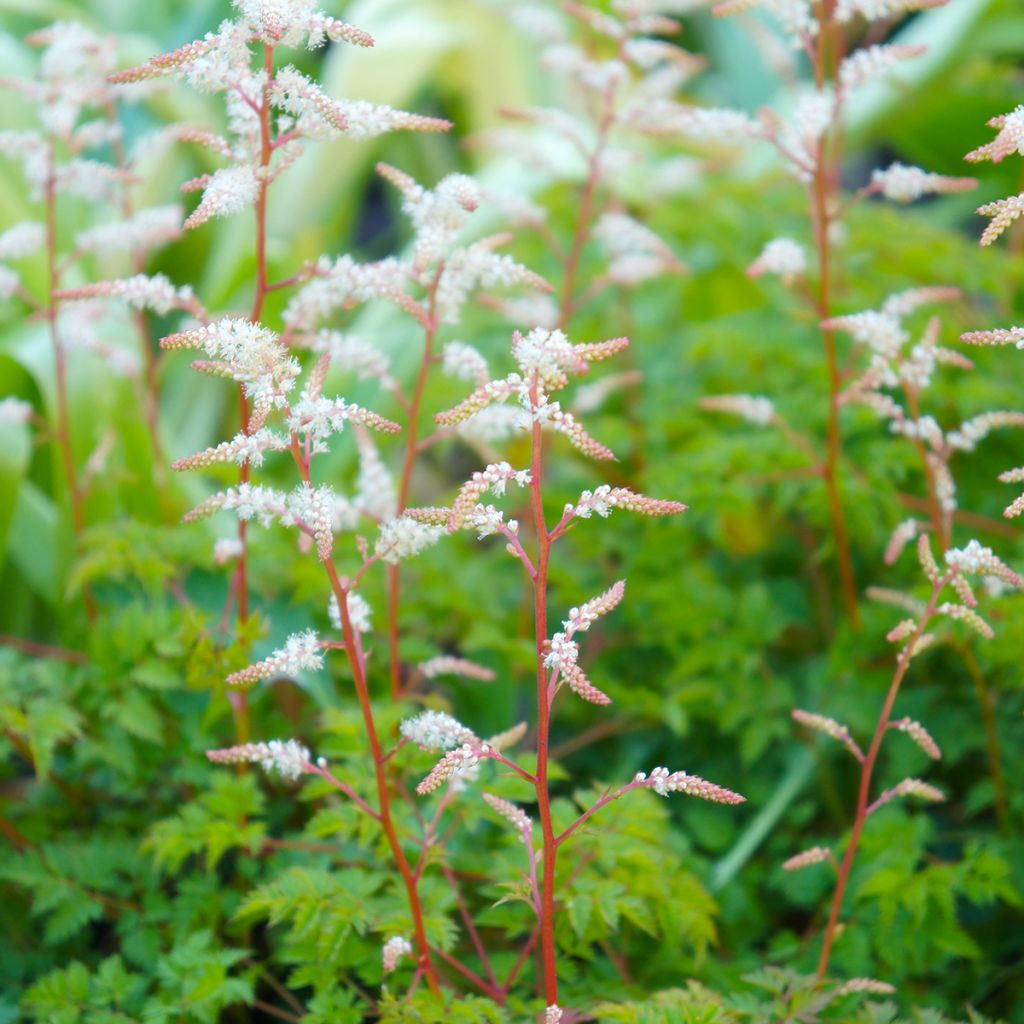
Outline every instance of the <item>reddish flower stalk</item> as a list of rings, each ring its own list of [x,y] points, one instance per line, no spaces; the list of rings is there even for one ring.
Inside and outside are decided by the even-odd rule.
[[[822,326],[822,338],[826,360],[829,393],[825,460],[822,468],[835,541],[843,601],[847,616],[853,629],[859,629],[860,621],[856,581],[839,480],[839,467],[842,445],[839,415],[841,379],[834,331]],[[818,143],[813,177],[810,186],[811,215],[818,258],[818,286],[815,298],[819,321],[827,321],[832,315],[832,281],[833,267],[830,232],[838,198],[840,145],[837,139],[829,146],[831,132],[825,132]],[[842,29],[833,22],[834,0],[820,0],[817,13],[821,26],[816,46],[811,52],[816,86],[820,90],[826,83],[830,41],[834,43],[833,63],[837,66],[842,56]],[[837,120],[841,108],[836,104]]]
[[[818,977],[826,977],[845,892],[869,808],[872,776],[882,742],[889,727],[894,705],[916,647],[935,613],[940,593],[953,576],[948,573],[932,583],[932,592],[927,607],[901,653],[868,749],[861,766],[856,811],[850,836],[840,866],[817,968]]]
[[[545,646],[547,642],[547,590],[551,537],[545,524],[542,495],[543,467],[543,440],[541,423],[534,417],[531,430],[531,455],[530,506],[537,539],[537,548],[532,579],[536,641],[537,713],[537,763],[534,782],[543,841],[543,873],[539,911],[540,939],[545,995],[548,1005],[558,1004],[556,955],[554,941],[554,897],[557,844],[552,822],[548,777],[550,718],[551,704],[548,689],[548,671],[545,665]],[[538,386],[535,378],[530,391],[531,404],[536,406],[538,399]]]
[[[69,497],[73,530],[77,542],[85,529],[84,494],[78,475],[71,438],[69,401],[68,397],[66,352],[58,327],[58,301],[56,294],[60,288],[60,271],[58,265],[56,159],[56,142],[51,136],[48,147],[47,177],[45,182],[46,248],[48,279],[46,314],[54,354],[55,370],[57,426],[56,436]],[[86,586],[83,590],[86,612],[90,621],[96,618],[97,609],[90,589]]]
[[[430,368],[435,359],[433,348],[438,328],[436,309],[436,293],[444,267],[442,262],[435,275],[427,297],[427,317],[423,351],[412,396],[407,405],[406,444],[399,483],[396,515],[402,515],[408,506],[412,475],[419,450],[419,424],[425,387]],[[399,614],[401,577],[400,562],[388,566],[387,574],[388,590],[388,640],[391,692],[396,700],[402,695],[402,676],[399,655]]]
[[[420,966],[432,991],[440,995],[439,981],[424,927],[423,912],[418,889],[418,878],[402,847],[394,824],[385,755],[378,734],[366,677],[366,657],[357,633],[353,627],[348,605],[348,588],[338,574],[332,557],[323,562],[340,613],[345,652],[349,663],[373,762],[378,801],[377,815],[405,888],[412,920]],[[308,464],[302,456],[298,435],[293,433],[291,450],[297,467],[304,482],[311,484]]]

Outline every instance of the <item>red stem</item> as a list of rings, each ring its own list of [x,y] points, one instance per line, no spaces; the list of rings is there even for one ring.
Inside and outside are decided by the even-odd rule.
[[[551,543],[544,517],[542,497],[543,443],[541,424],[535,419],[532,426],[530,499],[533,519],[537,537],[537,554],[533,580],[536,649],[537,725],[537,762],[535,784],[543,842],[543,872],[540,913],[540,933],[545,995],[548,1006],[558,1003],[556,955],[554,941],[554,891],[557,844],[553,828],[548,783],[550,708],[548,693],[548,673],[544,663],[544,650],[547,639],[547,578]],[[538,385],[535,378],[530,390],[531,405],[535,407],[538,400]]]
[[[861,766],[861,775],[854,821],[851,833],[839,871],[817,970],[819,978],[825,978],[838,923],[843,899],[862,831],[867,818],[872,776],[881,745],[887,731],[893,708],[900,686],[908,668],[916,645],[934,613],[940,592],[948,581],[948,575],[934,583],[929,603],[900,657],[867,753]]]
[[[407,507],[413,470],[419,450],[418,439],[419,421],[426,382],[433,357],[433,347],[437,334],[436,306],[436,291],[443,269],[443,265],[438,268],[428,291],[428,310],[424,346],[412,397],[407,404],[407,421],[406,444],[399,486],[397,513],[401,515]],[[399,564],[392,564],[387,568],[388,639],[391,692],[394,699],[400,699],[402,688],[401,667],[399,655],[399,615],[401,572]]]

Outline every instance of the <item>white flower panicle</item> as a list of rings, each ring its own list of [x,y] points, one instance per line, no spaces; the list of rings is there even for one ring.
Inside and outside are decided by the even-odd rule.
[[[858,15],[869,22],[897,16],[912,12],[922,11],[944,6],[949,0],[837,0],[834,16],[838,22],[848,22]]]
[[[447,376],[474,382],[478,387],[486,384],[490,377],[488,364],[479,351],[472,346],[458,341],[446,343],[442,352],[442,370]]]
[[[977,213],[983,216],[990,217],[991,221],[982,234],[980,241],[981,246],[988,246],[992,244],[1013,224],[1024,214],[1024,193],[986,204],[978,208]]]
[[[496,677],[494,671],[484,666],[463,658],[446,655],[440,655],[418,664],[418,671],[427,679],[433,679],[440,676],[449,675],[486,682],[492,682]]]
[[[42,224],[31,221],[23,221],[12,226],[0,234],[0,260],[17,261],[33,254],[42,248],[45,243],[45,229]]]
[[[561,1024],[563,1017],[563,1010],[556,1004],[552,1004],[545,1008],[543,1024]]]
[[[633,286],[666,273],[680,273],[685,269],[670,247],[652,230],[627,214],[615,212],[606,212],[600,216],[593,230],[594,237],[609,258],[607,277],[614,284]]]
[[[584,490],[576,504],[566,504],[564,513],[580,518],[589,518],[595,513],[604,519],[615,509],[622,509],[649,516],[664,516],[678,514],[687,510],[687,506],[675,501],[656,499],[641,495],[627,488],[602,485],[592,491]]]
[[[718,803],[735,804],[746,802],[746,798],[739,794],[682,771],[672,773],[665,767],[656,767],[648,776],[641,772],[634,779],[634,783],[653,790],[659,795],[666,797],[671,793],[677,792]]]
[[[396,936],[388,939],[384,944],[382,950],[382,962],[385,973],[391,973],[396,970],[399,962],[403,957],[412,956],[413,948],[407,938]]]
[[[563,623],[568,637],[577,632],[586,632],[598,618],[614,610],[625,596],[625,580],[619,580],[603,593],[580,606],[571,608],[568,617]]]
[[[223,566],[241,556],[244,551],[244,547],[241,541],[236,537],[229,538],[220,538],[215,542],[213,550],[213,558],[216,565]]]
[[[853,756],[859,761],[864,761],[864,755],[858,744],[853,740],[848,728],[831,718],[799,709],[794,709],[791,713],[794,720],[807,728],[820,732],[842,743]]]
[[[446,527],[448,533],[453,533],[465,526],[468,519],[477,512],[482,495],[490,492],[500,497],[504,495],[507,484],[511,482],[519,486],[527,486],[530,482],[530,472],[526,470],[514,470],[506,461],[489,465],[484,470],[475,472],[470,480],[463,484],[453,505]]]
[[[193,229],[216,217],[227,217],[244,211],[255,203],[260,191],[260,180],[255,167],[246,164],[216,170],[212,175],[205,175],[182,186],[183,190],[202,189],[202,196],[199,204],[182,225],[186,231]]]
[[[932,737],[920,723],[907,717],[889,722],[888,728],[904,733],[930,758],[938,761],[941,757],[940,749]]]
[[[482,798],[491,808],[508,822],[517,832],[521,841],[527,843],[532,825],[532,820],[520,807],[509,801],[490,793],[483,793]]]
[[[150,275],[138,274],[127,278],[102,281],[72,289],[66,289],[55,292],[55,298],[64,301],[74,301],[107,298],[120,300],[130,307],[141,310],[148,309],[160,315],[167,315],[173,308],[194,313],[200,309],[190,286],[177,287],[163,274]]]
[[[217,463],[234,462],[240,466],[247,464],[257,466],[262,465],[266,451],[283,451],[289,447],[289,439],[283,435],[266,428],[262,428],[251,434],[239,433],[232,440],[224,442],[193,455],[175,461],[170,468],[178,471],[204,468]]]
[[[444,712],[429,710],[423,712],[411,719],[402,720],[400,727],[402,736],[427,751],[446,751],[465,744],[480,743],[474,732],[463,725],[450,715]]]
[[[873,172],[870,185],[866,191],[879,193],[892,202],[909,203],[930,194],[951,194],[973,190],[978,185],[977,179],[969,177],[954,177],[928,172],[919,167],[895,163],[884,169],[877,169]]]
[[[890,538],[885,550],[883,559],[886,565],[891,565],[895,563],[906,546],[916,538],[920,529],[920,525],[916,520],[911,518],[900,523],[896,528]]]
[[[1011,586],[1017,588],[1024,587],[1024,580],[1007,566],[987,547],[972,539],[963,549],[950,549],[945,554],[945,561],[948,567],[955,572],[970,575],[987,575],[994,576]]]
[[[808,849],[787,859],[782,865],[783,870],[790,871],[800,870],[832,859],[833,855],[830,849],[826,847],[816,846]]]
[[[867,809],[866,813],[870,814],[895,799],[910,796],[929,802],[938,803],[943,802],[947,799],[941,790],[921,780],[913,778],[903,780],[895,786],[882,792],[879,796]]]
[[[346,596],[346,604],[350,622],[354,631],[358,634],[368,633],[371,628],[371,609],[369,604],[358,592],[349,591]],[[336,595],[332,593],[328,603],[328,612],[329,620],[334,628],[340,632],[343,628],[343,624]]]
[[[399,516],[382,523],[375,549],[376,555],[389,564],[396,564],[403,559],[413,557],[437,543],[444,531],[441,527],[421,523],[407,516]]]
[[[114,223],[97,225],[75,234],[75,246],[81,253],[112,253],[121,252],[142,253],[176,239],[182,234],[182,208],[177,203],[139,210],[128,219]]]
[[[226,680],[229,685],[252,684],[262,679],[279,676],[295,676],[304,670],[315,671],[323,667],[322,645],[315,631],[307,630],[301,633],[294,634],[287,639],[283,647],[275,651],[267,658],[238,672],[232,673]]]
[[[835,994],[839,996],[860,993],[866,993],[880,995],[891,995],[897,990],[892,984],[870,978],[854,978],[845,982],[837,988]],[[944,3],[948,0],[932,0],[931,6],[938,6]],[[923,3],[925,0],[917,0]]]
[[[963,423],[959,429],[948,434],[947,439],[951,447],[964,451],[973,451],[979,442],[985,439],[992,430],[1008,427],[1024,427],[1024,413],[1012,411],[993,411],[973,418]]]
[[[724,16],[742,12],[760,6],[779,22],[784,32],[794,38],[794,45],[800,45],[800,41],[813,38],[818,34],[819,24],[814,15],[811,0],[723,0],[712,8],[714,14]]]
[[[33,406],[29,403],[14,397],[7,397],[0,400],[0,425],[21,425],[30,421],[34,413]]]
[[[272,408],[283,408],[287,403],[287,395],[293,388],[300,369],[298,361],[291,356],[273,331],[243,319],[226,318],[203,327],[170,335],[161,340],[161,347],[166,350],[201,349],[214,361],[196,361],[194,368],[230,378],[242,383],[246,394],[253,402],[251,426],[259,428]]]
[[[726,413],[736,415],[752,423],[760,425],[770,425],[779,421],[773,403],[768,397],[738,394],[736,395],[719,395],[702,398],[699,402],[700,407],[709,411]]]
[[[966,343],[987,346],[1013,345],[1019,350],[1024,349],[1024,328],[1015,326],[1008,328],[1000,328],[984,331],[967,332],[961,335],[961,340]]]
[[[304,391],[299,400],[290,406],[286,420],[288,431],[306,437],[311,453],[322,453],[328,450],[326,442],[329,437],[342,431],[346,423],[356,424],[390,434],[400,433],[400,425],[353,403],[348,403],[342,398],[312,397]]]
[[[936,613],[948,617],[957,621],[961,621],[984,639],[989,640],[993,639],[995,635],[993,628],[971,607],[965,605],[952,603],[943,603],[936,608]]]
[[[807,266],[807,259],[804,247],[793,239],[786,237],[779,237],[768,242],[756,260],[746,270],[748,276],[755,279],[766,274],[778,275],[786,284],[792,283],[796,278],[805,273]]]
[[[296,780],[309,771],[311,756],[307,748],[294,739],[284,741],[276,739],[268,742],[250,743],[222,749],[207,750],[206,755],[211,762],[222,764],[257,763],[269,774],[276,772],[286,779]]]
[[[871,46],[858,50],[843,60],[839,68],[837,76],[841,90],[849,91],[873,80],[884,76],[902,61],[917,58],[927,51],[925,47],[915,45],[882,44]]]
[[[998,133],[995,139],[968,153],[964,159],[970,162],[979,162],[987,160],[997,163],[1015,153],[1024,156],[1024,105],[1019,105],[1010,113],[992,118],[987,122],[990,127],[998,129]]]

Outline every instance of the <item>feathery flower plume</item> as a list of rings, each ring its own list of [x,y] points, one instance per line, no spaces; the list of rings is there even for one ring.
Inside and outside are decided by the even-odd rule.
[[[953,571],[970,575],[988,575],[995,576],[1016,589],[1024,586],[1024,580],[1005,565],[989,548],[982,545],[976,540],[971,540],[963,549],[950,549],[945,554],[945,562]]]
[[[987,122],[989,126],[998,129],[998,134],[994,140],[968,153],[964,159],[970,162],[979,162],[989,160],[996,164],[1014,153],[1024,156],[1024,105],[1020,105],[1011,113],[994,117]]]
[[[1000,328],[984,331],[965,332],[961,336],[961,340],[966,343],[987,346],[1013,345],[1018,349],[1024,349],[1024,328],[1023,327]]]
[[[371,628],[371,608],[367,601],[358,593],[354,591],[349,591],[346,596],[346,604],[350,621],[353,629],[357,634],[368,633]],[[343,626],[336,595],[332,593],[329,599],[328,608],[328,616],[333,627],[340,632]]]
[[[816,714],[799,709],[795,709],[790,713],[793,719],[807,728],[820,732],[842,743],[858,761],[863,762],[864,758],[863,752],[851,736],[847,727],[829,717]]]
[[[977,214],[991,218],[981,237],[980,244],[985,247],[993,244],[1008,228],[1024,214],[1024,193],[986,204],[978,208]]]
[[[902,61],[918,57],[927,51],[925,47],[916,45],[882,44],[867,47],[856,51],[842,61],[837,76],[840,88],[845,91],[849,91],[872,80],[883,76]]]
[[[615,609],[622,600],[625,594],[625,580],[619,580],[603,593],[580,606],[571,608],[568,617],[563,623],[568,637],[577,632],[586,632],[595,620]]]
[[[286,779],[296,780],[309,771],[311,756],[307,748],[294,739],[284,741],[275,739],[268,742],[250,743],[222,749],[207,750],[206,755],[211,762],[222,764],[257,763],[268,773],[276,772]]]
[[[323,665],[322,646],[314,630],[307,630],[301,633],[294,634],[287,639],[283,647],[275,651],[266,659],[228,676],[226,681],[230,685],[251,684],[263,679],[281,675],[286,676],[295,676],[304,670],[319,670]]]
[[[14,397],[7,397],[0,400],[0,425],[19,425],[27,423],[32,418],[34,410],[31,404]]]
[[[971,629],[985,639],[993,639],[995,634],[991,626],[971,608],[960,604],[944,603],[936,607],[936,613],[944,615],[955,620],[964,622]]]
[[[475,472],[469,481],[462,485],[456,498],[446,525],[447,532],[453,533],[462,528],[468,518],[479,504],[481,497],[489,491],[503,497],[507,483],[512,482],[519,486],[527,486],[531,480],[529,470],[514,470],[507,461],[489,465],[483,470]]]
[[[667,768],[657,767],[647,776],[639,772],[633,781],[637,784],[653,790],[659,795],[666,797],[671,793],[678,792],[697,797],[714,802],[728,804],[737,804],[746,802],[746,798],[734,792],[709,782],[697,776],[681,771],[670,773]]]
[[[916,538],[920,530],[920,525],[915,519],[911,518],[900,523],[896,528],[890,538],[885,550],[883,559],[886,565],[891,565],[895,563],[906,546]]]
[[[561,1024],[563,1017],[563,1010],[556,1004],[552,1004],[545,1009],[544,1020],[543,1024]]]
[[[132,277],[98,282],[76,288],[57,291],[54,297],[64,301],[73,301],[103,298],[119,299],[134,309],[148,309],[160,315],[167,315],[173,308],[195,313],[199,308],[190,286],[177,287],[163,274],[150,275],[138,274]]]
[[[220,443],[216,446],[174,462],[170,468],[180,471],[207,467],[216,463],[233,462],[239,465],[263,465],[265,451],[285,451],[289,445],[289,440],[285,436],[266,428],[262,428],[251,434],[239,433],[233,440]]]
[[[837,0],[834,16],[838,22],[848,22],[858,15],[868,21],[875,21],[898,16],[908,13],[926,10],[944,6],[949,0]]]
[[[111,253],[120,252],[143,253],[180,237],[182,233],[182,207],[176,204],[141,209],[126,220],[114,223],[96,225],[75,234],[75,246],[81,253]]]

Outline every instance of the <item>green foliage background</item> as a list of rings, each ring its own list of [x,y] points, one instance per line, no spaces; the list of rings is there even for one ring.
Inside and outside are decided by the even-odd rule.
[[[750,282],[742,271],[770,237],[807,235],[801,190],[764,158],[710,172],[684,196],[641,211],[693,270],[597,305],[574,324],[581,340],[627,331],[643,384],[612,399],[587,425],[622,458],[612,472],[646,493],[685,500],[692,510],[679,524],[618,518],[576,530],[554,572],[554,607],[572,605],[625,575],[629,599],[604,628],[592,675],[615,700],[614,731],[584,745],[601,712],[572,705],[558,721],[561,819],[593,789],[659,763],[688,769],[743,792],[750,802],[738,810],[642,796],[610,807],[578,847],[589,869],[565,883],[561,944],[567,991],[606,1022],[982,1019],[1024,1021],[1022,644],[1024,600],[1007,596],[992,613],[998,637],[980,649],[979,664],[993,695],[1009,808],[997,817],[978,697],[957,653],[944,645],[916,663],[898,710],[926,722],[946,756],[929,775],[951,798],[930,814],[894,806],[872,819],[854,874],[834,967],[839,976],[881,976],[899,988],[891,1003],[841,1001],[819,1012],[797,978],[812,971],[829,883],[825,873],[781,873],[784,858],[844,832],[857,779],[842,753],[795,734],[788,713],[796,705],[822,711],[869,732],[891,672],[890,611],[866,605],[863,632],[820,639],[839,611],[815,597],[807,560],[832,567],[821,489],[792,473],[802,461],[781,436],[708,416],[696,407],[701,395],[747,390],[774,396],[795,427],[821,432],[825,378],[816,326],[775,282]],[[82,653],[76,662],[0,650],[0,929],[0,1021],[263,1021],[287,984],[312,1024],[364,1021],[364,991],[380,985],[380,942],[405,926],[405,906],[376,853],[381,839],[313,781],[294,793],[259,776],[211,769],[201,752],[231,740],[231,719],[221,679],[242,662],[241,647],[218,650],[207,633],[223,602],[224,574],[212,565],[213,526],[176,527],[174,519],[207,491],[201,479],[174,480],[174,509],[161,508],[137,394],[89,356],[75,356],[70,387],[79,465],[109,433],[114,451],[88,502],[88,543],[76,554],[54,445],[34,445],[25,428],[0,426],[0,633]],[[403,244],[406,232],[371,175],[380,158],[429,183],[458,168],[504,178],[518,171],[486,166],[460,140],[498,122],[498,107],[549,99],[530,48],[479,0],[362,0],[344,12],[378,39],[374,51],[328,50],[318,71],[328,92],[452,118],[453,135],[314,147],[271,193],[272,277],[322,252],[379,256]],[[872,95],[854,110],[845,172],[854,187],[887,158],[962,174],[962,154],[990,137],[984,121],[1015,106],[1023,93],[1024,17],[1016,0],[958,0],[904,28],[932,46],[906,88]],[[942,326],[946,344],[964,330],[1020,322],[1022,261],[1004,247],[980,251],[975,205],[1016,191],[1020,164],[982,165],[978,192],[902,211],[865,203],[850,215],[839,301],[855,311],[911,285],[956,283],[966,293]],[[434,698],[487,735],[528,714],[531,650],[518,571],[500,551],[457,537],[410,565],[403,654],[410,660],[453,647],[497,669],[498,683],[443,687]],[[122,33],[125,65],[198,37],[228,12],[214,0],[0,0],[0,55],[5,74],[30,74],[33,58],[21,35],[54,18],[75,18]],[[880,552],[921,482],[912,452],[866,413],[848,412],[845,486],[860,583],[914,586],[910,560],[886,570]],[[361,779],[367,771],[346,674],[335,674],[279,700],[254,695],[254,736],[296,735]],[[211,309],[244,308],[254,267],[247,218],[213,224],[159,253],[151,269],[193,285]],[[468,806],[451,848],[452,863],[469,877],[487,929],[511,938],[506,969],[529,928],[523,906],[498,881],[514,878],[521,846]],[[283,535],[259,531],[254,548],[257,653],[292,629],[327,621],[318,577]],[[780,87],[737,25],[695,15],[683,40],[710,60],[694,91],[702,102],[757,107]],[[219,439],[234,415],[231,391],[171,358],[162,365],[162,429],[169,456],[180,457]],[[20,395],[53,422],[52,367],[43,327],[13,302],[0,309],[0,394]],[[973,374],[945,373],[933,398],[942,423],[1021,404],[1019,355],[978,351]],[[1010,496],[994,476],[1020,461],[1018,439],[1002,433],[957,466],[961,506],[996,521]],[[446,1009],[382,1003],[380,1020],[523,1021],[540,1003],[513,1003],[507,1013],[470,998]],[[414,481],[418,503],[443,503],[475,464],[464,449],[439,447]],[[155,119],[217,122],[217,104],[175,88],[126,117],[129,135]],[[401,369],[418,359],[418,341],[399,317],[375,307],[350,316],[353,331],[382,339]],[[427,876],[428,931],[441,948],[463,947],[449,890]],[[149,174],[145,200],[171,201],[178,183],[209,168],[178,150]],[[606,478],[560,451],[552,472],[552,507]],[[483,310],[458,330],[502,366],[506,332]],[[19,179],[6,163],[0,181],[0,227],[32,215]],[[880,783],[925,770],[916,747],[888,744]],[[1019,569],[1024,549],[1014,531],[981,529],[978,536]],[[519,241],[516,256],[542,273],[555,267],[540,241]],[[557,224],[571,224],[573,195],[567,188],[542,195]],[[96,592],[103,614],[87,629],[80,600],[85,584]],[[343,444],[333,465],[345,480],[355,455]],[[46,288],[42,262],[26,270],[30,290]],[[0,114],[4,128],[24,123],[17,104]],[[69,209],[69,233],[90,211]],[[380,579],[367,595],[380,608]]]

